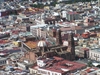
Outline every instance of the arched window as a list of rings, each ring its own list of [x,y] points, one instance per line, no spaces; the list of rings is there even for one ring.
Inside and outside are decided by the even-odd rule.
[[[50,75],[50,72],[48,72],[48,75]]]

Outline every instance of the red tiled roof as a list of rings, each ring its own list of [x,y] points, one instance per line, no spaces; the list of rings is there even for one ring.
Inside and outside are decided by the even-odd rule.
[[[68,61],[68,60],[62,60],[55,63],[53,63],[53,66],[47,67],[47,68],[45,68],[46,70],[55,71],[55,72],[64,73],[65,71],[61,70],[64,69],[69,71],[74,71],[78,69],[80,69],[86,66],[85,64],[77,63],[77,62]],[[61,59],[59,57],[56,57],[57,59]],[[67,64],[69,64],[67,65]],[[70,65],[68,66],[68,65]]]
[[[62,73],[62,74],[67,72],[70,71],[71,72],[76,70],[81,69],[87,66],[84,64],[83,64],[76,62],[65,60],[62,58],[54,56],[53,58],[55,58],[47,62],[45,62],[47,65],[50,65],[48,66],[46,66],[40,69],[42,69],[47,70],[55,72]],[[50,66],[51,63],[53,65]],[[34,68],[36,67],[31,67]],[[44,61],[44,59],[42,60]],[[45,60],[46,60],[46,59],[45,58]]]
[[[94,67],[93,68],[89,68],[85,70],[87,73],[97,70],[99,68]]]
[[[14,30],[13,29],[12,34],[19,34],[20,31],[18,30]]]
[[[13,70],[17,70],[22,71],[22,69],[16,68]]]
[[[80,26],[75,26],[71,27],[65,27],[61,28],[60,27],[61,31],[66,31],[75,30],[79,30],[84,29]]]
[[[81,48],[81,50],[88,51],[90,50],[87,48]]]
[[[0,44],[5,44],[9,42],[8,40],[0,40]]]
[[[68,14],[79,14],[76,12],[68,12]]]
[[[53,58],[58,61],[63,60],[63,58],[61,58],[54,56]]]

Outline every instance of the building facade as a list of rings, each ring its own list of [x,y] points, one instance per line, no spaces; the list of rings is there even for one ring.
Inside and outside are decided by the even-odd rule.
[[[100,61],[100,49],[92,49],[94,50],[89,50],[89,58],[92,60]]]
[[[67,12],[67,16],[66,17],[68,21],[78,20],[79,18],[79,14],[75,12]]]

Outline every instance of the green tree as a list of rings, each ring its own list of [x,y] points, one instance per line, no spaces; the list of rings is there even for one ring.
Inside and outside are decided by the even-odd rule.
[[[87,64],[87,66],[92,67],[93,65],[91,61],[90,60]]]
[[[50,4],[51,6],[55,6],[57,3],[57,1],[55,1]]]
[[[45,6],[42,4],[32,4],[29,6],[33,7],[38,8],[43,8]]]

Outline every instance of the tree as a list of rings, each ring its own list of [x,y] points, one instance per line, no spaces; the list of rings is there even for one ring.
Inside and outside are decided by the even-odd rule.
[[[55,1],[50,4],[51,6],[55,6],[57,3],[57,1]]]
[[[43,8],[45,6],[42,4],[33,4],[29,6],[37,8]]]
[[[90,60],[87,64],[87,66],[92,67],[93,65],[91,61]]]

